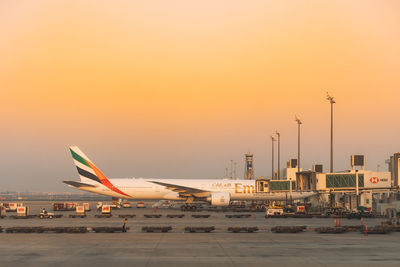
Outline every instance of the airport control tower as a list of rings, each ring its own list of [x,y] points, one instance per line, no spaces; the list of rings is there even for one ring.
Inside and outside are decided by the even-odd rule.
[[[254,159],[253,154],[247,153],[249,154],[245,154],[245,174],[244,172],[245,179],[250,179],[248,180],[254,179]]]

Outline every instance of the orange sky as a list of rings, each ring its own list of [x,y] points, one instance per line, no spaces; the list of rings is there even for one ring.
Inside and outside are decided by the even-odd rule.
[[[61,179],[77,177],[66,149],[67,145],[78,145],[109,176],[133,176],[177,178],[214,178],[223,174],[231,158],[239,162],[239,175],[243,173],[243,153],[250,151],[256,154],[256,175],[269,175],[271,169],[269,136],[276,128],[282,132],[282,167],[287,159],[297,155],[295,113],[300,114],[303,120],[302,145],[303,167],[309,169],[314,162],[323,163],[328,169],[329,155],[329,105],[325,98],[327,88],[335,98],[335,170],[348,169],[349,156],[354,153],[365,153],[368,168],[376,169],[378,163],[385,169],[384,160],[391,154],[400,150],[397,108],[399,102],[400,74],[400,1],[63,1],[9,1],[0,2],[0,113],[2,153],[0,176],[5,189],[42,189],[31,180],[41,181],[50,190],[63,190]]]

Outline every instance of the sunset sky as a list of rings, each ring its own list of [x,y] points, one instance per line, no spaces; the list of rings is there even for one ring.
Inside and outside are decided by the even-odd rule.
[[[293,116],[298,113],[302,120],[302,167],[309,170],[314,163],[321,163],[329,169],[330,107],[326,97],[327,89],[335,98],[335,125],[334,166],[335,171],[349,169],[350,154],[366,154],[367,169],[387,170],[385,161],[392,153],[400,151],[400,130],[398,110],[400,99],[400,1],[288,1],[98,1],[28,1],[2,0],[0,4],[0,191],[63,191],[70,190],[61,180],[79,179],[67,146],[76,145],[109,177],[210,178],[222,177],[231,160],[238,162],[238,176],[243,177],[244,153],[255,153],[255,176],[271,176],[271,135],[276,129],[281,132],[281,167],[288,159],[297,157],[297,126]]]

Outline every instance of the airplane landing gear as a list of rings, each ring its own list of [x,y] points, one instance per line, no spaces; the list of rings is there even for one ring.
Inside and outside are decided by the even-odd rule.
[[[194,211],[198,208],[196,206],[192,205],[182,205],[181,207],[181,211]]]

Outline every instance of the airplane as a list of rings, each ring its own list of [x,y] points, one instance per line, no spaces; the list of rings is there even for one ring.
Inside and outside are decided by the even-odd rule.
[[[71,146],[70,149],[74,163],[79,173],[80,181],[62,181],[66,184],[81,190],[87,191],[120,199],[141,200],[163,200],[184,201],[186,204],[182,206],[182,210],[195,210],[197,207],[191,204],[195,201],[207,202],[214,206],[228,206],[232,200],[260,201],[271,200],[276,201],[288,199],[288,192],[271,192],[269,186],[269,180],[264,179],[252,180],[216,179],[171,179],[141,178],[125,178],[111,179],[107,178],[85,154],[77,146]],[[307,192],[291,191],[290,198],[294,200],[307,198],[316,194],[313,192]]]

